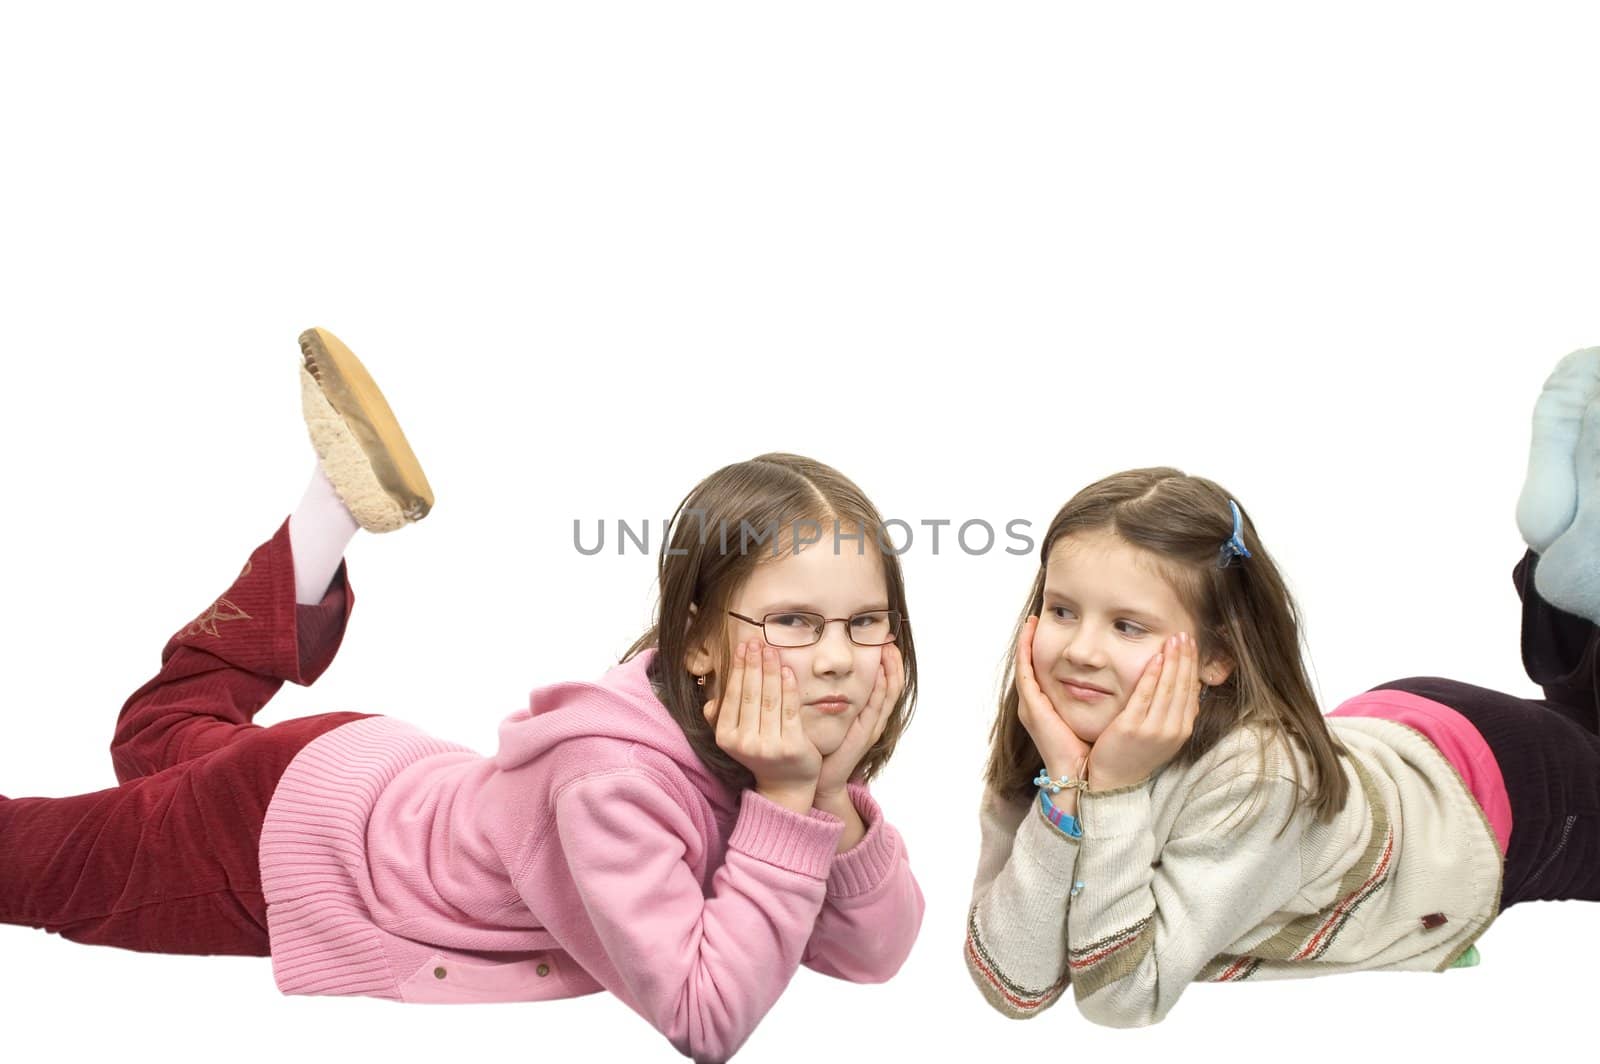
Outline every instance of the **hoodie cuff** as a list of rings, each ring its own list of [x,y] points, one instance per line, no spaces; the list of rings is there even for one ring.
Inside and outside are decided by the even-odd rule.
[[[846,786],[853,805],[865,825],[866,832],[854,847],[835,856],[828,876],[827,895],[838,898],[852,897],[870,892],[887,879],[903,853],[903,844],[897,832],[885,822],[881,808],[863,784],[852,782]]]
[[[844,824],[838,817],[797,814],[765,798],[752,788],[742,793],[740,812],[728,842],[728,846],[770,864],[821,880],[827,878]]]

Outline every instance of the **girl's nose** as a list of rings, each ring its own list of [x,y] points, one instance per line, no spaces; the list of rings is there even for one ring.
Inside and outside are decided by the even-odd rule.
[[[1104,665],[1102,643],[1097,633],[1087,625],[1080,625],[1066,645],[1064,651],[1069,660],[1091,667],[1099,667]]]
[[[814,669],[825,672],[838,672],[846,668],[853,659],[853,644],[849,638],[847,630],[848,621],[828,622],[824,628],[820,639],[814,648],[813,659]]]

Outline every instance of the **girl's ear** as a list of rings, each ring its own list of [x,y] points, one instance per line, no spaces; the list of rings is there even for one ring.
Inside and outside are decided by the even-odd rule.
[[[712,671],[714,659],[711,644],[708,640],[688,649],[685,658],[685,668],[691,673],[697,676],[706,676]],[[689,609],[691,626],[697,612],[696,605],[691,602]]]
[[[1217,658],[1210,661],[1201,667],[1199,674],[1201,681],[1209,687],[1217,687],[1226,681],[1232,673],[1234,666],[1232,662],[1223,658]]]

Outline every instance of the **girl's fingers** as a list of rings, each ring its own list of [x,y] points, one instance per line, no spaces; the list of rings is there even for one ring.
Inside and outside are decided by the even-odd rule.
[[[1169,719],[1173,691],[1181,665],[1182,643],[1169,641],[1164,653],[1162,665],[1147,718],[1151,724],[1159,728]]]
[[[781,693],[781,731],[785,739],[797,734],[801,734],[800,729],[798,691],[797,680],[793,671],[786,666],[781,669],[782,688]]]
[[[1034,681],[1031,659],[1032,645],[1032,636],[1035,628],[1036,618],[1031,615],[1025,622],[1017,644],[1016,652],[1017,658],[1016,663],[1018,675],[1027,679],[1030,683]]]
[[[885,702],[888,691],[888,681],[887,672],[884,661],[880,659],[879,665],[875,673],[874,682],[865,707],[866,711],[871,711]]]
[[[1014,666],[1014,683],[1018,696],[1018,715],[1025,728],[1029,728],[1033,707],[1037,703],[1033,692],[1038,688],[1031,669],[1031,633],[1034,618],[1030,617],[1025,623],[1016,644]]]
[[[739,728],[742,696],[745,672],[744,644],[736,646],[728,679],[720,692],[717,721],[719,745],[725,745],[724,740],[730,740]]]
[[[881,664],[875,675],[874,684],[866,702],[849,725],[841,744],[835,752],[846,751],[840,755],[858,761],[874,740],[876,716],[883,702],[885,691],[885,678]]]
[[[1189,704],[1195,695],[1194,687],[1195,657],[1193,640],[1186,634],[1182,634],[1174,651],[1171,670],[1174,674],[1168,698],[1158,725],[1163,736],[1175,737],[1181,734],[1188,714]]]
[[[904,690],[904,664],[898,648],[890,644],[891,651],[886,662],[881,664],[885,671],[886,685],[885,707],[873,741],[882,734],[888,719],[898,705]]]
[[[1165,658],[1164,653],[1159,652],[1147,662],[1133,693],[1127,704],[1118,715],[1117,720],[1126,719],[1126,726],[1135,726],[1147,720],[1156,693],[1158,680],[1164,668]]]
[[[1033,634],[1036,628],[1037,618],[1030,616],[1026,622],[1017,646],[1017,654],[1015,670],[1019,691],[1026,699],[1035,700],[1043,695],[1033,671],[1032,658],[1032,644]]]
[[[740,718],[738,728],[742,736],[752,741],[760,732],[761,722],[760,704],[762,679],[762,660],[760,648],[753,639],[745,648],[745,670],[740,699]]]
[[[885,696],[880,699],[876,708],[876,716],[871,730],[868,748],[875,744],[881,737],[885,730],[894,704],[898,699],[898,694],[893,698],[888,697],[893,683],[883,665],[880,664],[880,676],[884,685]]]
[[[857,723],[869,738],[865,745],[869,746],[881,732],[879,722],[883,716],[883,708],[886,703],[888,681],[886,672],[881,661],[875,677],[874,685],[863,711],[858,716]]]
[[[1186,737],[1191,734],[1199,711],[1199,692],[1201,684],[1198,675],[1199,669],[1197,644],[1191,641],[1188,663],[1184,683],[1180,690],[1185,696],[1183,710],[1183,733]]]
[[[904,659],[897,645],[887,644],[881,663],[884,668],[888,685],[887,703],[891,706],[897,704],[904,687]]]
[[[783,721],[783,675],[776,650],[770,647],[763,647],[761,651],[762,675],[759,729],[762,736],[775,744],[781,741]]]

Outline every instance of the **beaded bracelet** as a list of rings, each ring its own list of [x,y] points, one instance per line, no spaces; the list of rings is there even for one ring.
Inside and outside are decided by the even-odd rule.
[[[1048,768],[1041,768],[1039,775],[1031,781],[1040,789],[1048,789],[1052,794],[1058,793],[1063,789],[1085,791],[1088,787],[1087,777],[1077,779],[1067,776],[1063,776],[1058,779],[1052,779],[1048,774]]]

